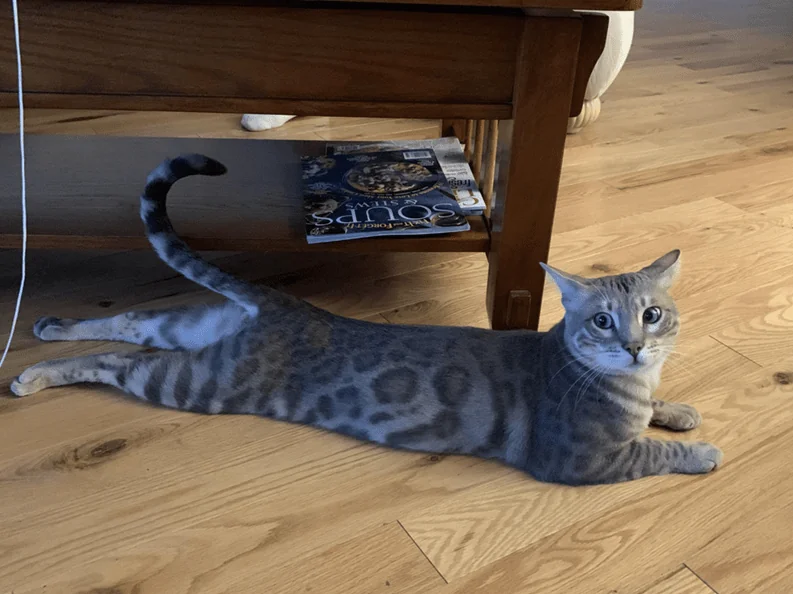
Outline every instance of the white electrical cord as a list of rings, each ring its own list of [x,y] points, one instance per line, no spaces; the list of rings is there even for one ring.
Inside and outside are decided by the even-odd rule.
[[[22,255],[21,278],[13,319],[7,343],[0,361],[0,368],[4,363],[12,342],[19,315],[26,278],[27,232],[26,178],[24,130],[24,113],[21,56],[18,9],[17,0],[12,0],[15,34],[18,87],[19,131],[20,160],[21,168],[21,191],[22,213]]]

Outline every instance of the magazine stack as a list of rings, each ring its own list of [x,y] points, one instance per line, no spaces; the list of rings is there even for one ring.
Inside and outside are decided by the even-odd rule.
[[[428,141],[394,141],[360,144],[330,144],[324,156],[302,158],[305,224],[308,243],[320,243],[369,237],[423,235],[469,231],[467,216],[483,213],[484,204],[459,142],[455,137]]]

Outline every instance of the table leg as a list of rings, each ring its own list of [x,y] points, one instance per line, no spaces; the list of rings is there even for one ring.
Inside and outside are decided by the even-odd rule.
[[[467,120],[463,119],[443,119],[441,129],[442,136],[447,137],[454,136],[464,143],[466,138],[466,130]]]
[[[568,119],[570,111],[582,29],[582,19],[572,14],[568,16],[527,16],[516,73],[513,101],[513,120],[501,122],[499,129],[499,160],[497,189],[491,216],[492,228],[491,248],[489,253],[488,306],[492,327],[498,329],[537,328],[544,284],[544,274],[538,263],[548,256]]]

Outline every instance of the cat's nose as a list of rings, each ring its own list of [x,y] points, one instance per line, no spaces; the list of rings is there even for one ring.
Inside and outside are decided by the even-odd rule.
[[[643,344],[634,342],[635,343],[628,343],[622,346],[624,349],[633,356],[634,360],[636,360],[638,356],[644,345]]]

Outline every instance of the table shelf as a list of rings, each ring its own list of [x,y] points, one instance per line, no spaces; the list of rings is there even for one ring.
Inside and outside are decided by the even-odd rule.
[[[149,171],[165,158],[192,151],[205,154],[225,163],[229,171],[224,177],[212,178],[197,176],[179,181],[169,194],[169,213],[179,234],[195,249],[239,251],[450,252],[483,252],[489,249],[490,237],[484,216],[469,217],[471,231],[444,235],[361,239],[312,245],[305,240],[302,210],[300,155],[323,154],[325,142],[46,136],[29,136],[27,142],[29,241],[30,248],[85,249],[149,249],[138,213],[138,198]],[[0,248],[19,247],[21,238],[17,138],[12,135],[0,135],[0,213]]]

